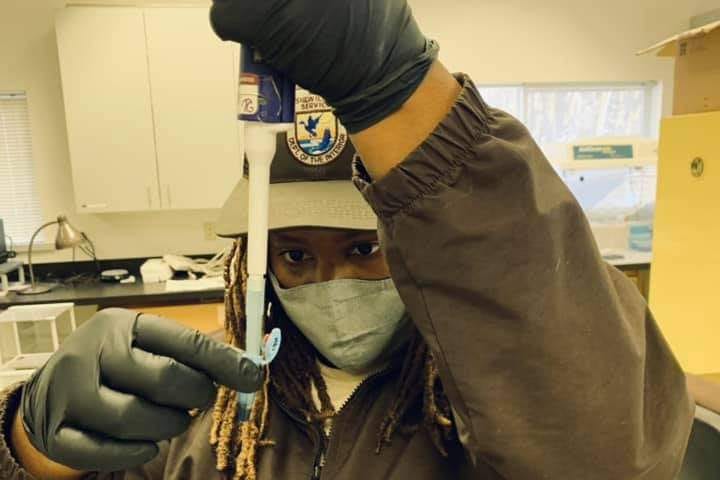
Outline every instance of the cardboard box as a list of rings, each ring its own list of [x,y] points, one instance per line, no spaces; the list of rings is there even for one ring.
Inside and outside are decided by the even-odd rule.
[[[659,57],[675,57],[675,80],[673,114],[677,115],[715,111],[720,111],[720,20],[673,36],[638,53],[640,55],[656,51]]]

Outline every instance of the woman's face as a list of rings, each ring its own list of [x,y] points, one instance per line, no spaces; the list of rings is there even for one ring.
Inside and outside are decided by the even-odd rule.
[[[386,261],[380,249],[376,231],[369,231],[317,228],[297,228],[271,232],[269,242],[270,267],[283,288],[290,288],[306,284],[328,281],[336,279],[353,279],[374,280],[388,278],[390,274]]]

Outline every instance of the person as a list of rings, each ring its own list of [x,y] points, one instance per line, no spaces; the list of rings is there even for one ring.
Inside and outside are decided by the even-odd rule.
[[[672,480],[680,469],[694,412],[683,375],[641,295],[623,274],[603,262],[581,209],[519,121],[486,105],[467,75],[452,76],[437,59],[438,46],[420,32],[405,0],[214,0],[210,21],[221,38],[254,46],[266,61],[305,88],[328,100],[358,150],[353,180],[377,218],[350,199],[347,180],[335,178],[339,158],[321,167],[324,177],[304,182],[277,167],[272,196],[270,255],[271,278],[269,327],[279,326],[284,332],[284,346],[265,372],[243,358],[244,322],[243,181],[224,209],[219,230],[238,239],[226,271],[226,345],[157,318],[121,310],[104,311],[81,327],[29,382],[6,393],[1,408],[0,470],[3,479],[77,478],[89,471],[90,478],[239,478],[250,479],[461,478],[490,480],[573,479]],[[237,418],[236,391],[259,391],[248,420]]]

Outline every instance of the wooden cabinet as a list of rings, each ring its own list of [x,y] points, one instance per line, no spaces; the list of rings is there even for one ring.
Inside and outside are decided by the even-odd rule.
[[[77,210],[81,212],[109,212],[160,209],[187,209],[220,208],[242,172],[239,126],[235,114],[239,57],[239,46],[216,39],[210,26],[206,7],[112,7],[70,6],[61,11],[57,18],[56,28]]]
[[[225,312],[223,303],[212,303],[210,304],[172,305],[168,306],[138,307],[127,307],[130,309],[145,313],[159,316],[173,320],[189,328],[195,329],[207,334],[215,332],[224,328],[224,318]]]
[[[649,289],[649,285],[650,271],[649,267],[645,267],[641,268],[620,268],[630,280],[634,283],[645,299],[648,299]]]
[[[135,304],[123,305],[117,308],[122,308],[159,316],[172,320],[189,328],[195,329],[207,334],[219,332],[224,330],[225,312],[224,302],[214,302],[212,303],[196,303],[142,306]],[[75,305],[75,318],[78,326],[84,323],[95,315],[99,309],[99,305]],[[63,338],[71,332],[63,329],[63,325],[59,325],[60,334]]]
[[[720,271],[720,169],[720,112],[679,116],[664,119],[662,126],[660,145],[652,275],[650,282],[650,305],[663,332],[685,370],[700,374],[720,371],[720,305],[717,301],[720,288],[716,277]]]

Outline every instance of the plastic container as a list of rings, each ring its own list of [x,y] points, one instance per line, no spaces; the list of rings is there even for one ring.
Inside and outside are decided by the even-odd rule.
[[[649,221],[640,221],[636,222],[629,222],[628,245],[631,250],[643,252],[648,252],[652,251],[653,229],[653,224]]]
[[[22,306],[13,306],[0,313],[0,387],[28,377],[37,368],[41,367],[59,347],[60,343],[71,333],[76,329],[76,322],[73,303],[59,303]]]

